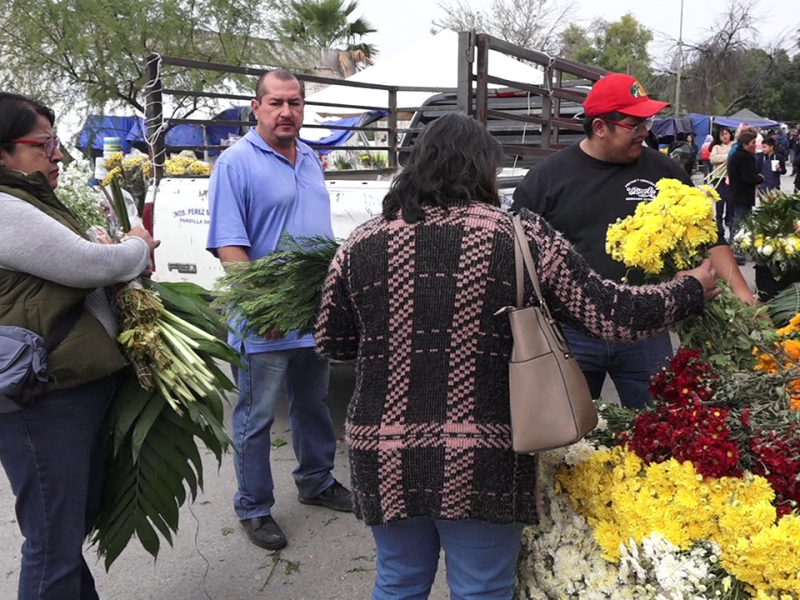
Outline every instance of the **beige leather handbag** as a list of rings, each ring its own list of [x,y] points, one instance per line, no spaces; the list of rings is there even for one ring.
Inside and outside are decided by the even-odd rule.
[[[513,449],[519,453],[532,453],[570,445],[578,441],[597,425],[598,415],[585,378],[571,353],[561,330],[552,317],[543,298],[530,250],[519,215],[513,217],[514,228],[517,292],[517,307],[505,309],[509,316],[513,338],[513,349],[509,366],[511,414]],[[526,270],[533,284],[538,306],[524,306],[524,274]]]

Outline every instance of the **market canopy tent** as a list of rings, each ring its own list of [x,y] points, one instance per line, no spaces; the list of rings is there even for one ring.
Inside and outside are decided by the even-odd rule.
[[[457,88],[458,70],[458,34],[450,30],[444,30],[430,38],[353,75],[347,81],[405,87],[426,87],[452,91]],[[332,85],[306,98],[306,102],[316,113],[342,115],[363,112],[357,109],[312,106],[316,102],[357,105],[383,109],[388,109],[388,92],[383,90],[363,89]],[[543,71],[495,51],[489,51],[488,72],[493,76],[534,85],[542,85]],[[419,107],[435,93],[431,92],[417,92],[399,91],[397,95],[397,108]],[[491,85],[495,89],[501,86]]]
[[[743,109],[732,115],[723,117],[714,117],[714,123],[721,126],[726,127],[738,128],[741,125],[747,125],[761,128],[778,127],[781,123],[762,117],[747,109]]]

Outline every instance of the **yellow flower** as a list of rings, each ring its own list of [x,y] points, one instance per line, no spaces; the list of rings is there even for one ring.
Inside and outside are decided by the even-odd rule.
[[[609,227],[606,240],[606,250],[613,258],[629,267],[637,267],[652,275],[661,274],[668,263],[675,271],[696,265],[707,247],[717,241],[717,230],[714,218],[712,200],[719,199],[714,191],[706,188],[699,189],[686,185],[675,179],[661,179],[656,186],[659,194],[650,202],[639,202],[634,214],[616,222]]]
[[[108,172],[106,176],[101,183],[101,186],[109,186],[114,179],[118,179],[122,177],[122,170],[121,166],[117,166]]]
[[[106,159],[103,166],[106,170],[110,171],[122,165],[123,153],[120,151],[111,154],[108,159]]]

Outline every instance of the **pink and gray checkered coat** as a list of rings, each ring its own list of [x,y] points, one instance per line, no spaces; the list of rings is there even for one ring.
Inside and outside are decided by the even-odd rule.
[[[515,277],[512,223],[506,213],[485,204],[467,203],[450,209],[428,208],[424,220],[413,224],[377,217],[358,228],[340,249],[333,262],[323,290],[315,326],[315,338],[320,354],[336,360],[356,360],[356,388],[348,409],[346,428],[356,515],[370,525],[420,516],[451,520],[478,519],[494,523],[536,522],[534,458],[515,454],[511,449],[508,383],[508,364],[512,343],[508,317],[495,311],[515,303]],[[572,249],[569,243],[539,216],[524,211],[524,224],[546,301],[557,319],[596,338],[631,340],[657,333],[703,309],[703,287],[690,276],[664,284],[632,287],[600,279]]]

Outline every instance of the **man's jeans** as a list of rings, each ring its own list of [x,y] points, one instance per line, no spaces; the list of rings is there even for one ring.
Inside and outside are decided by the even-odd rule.
[[[94,600],[98,598],[91,573],[82,555],[83,538],[92,530],[99,512],[104,461],[104,415],[113,391],[113,379],[108,377],[86,385],[41,396],[30,407],[18,412],[0,415],[0,457],[16,500],[15,508],[20,530],[25,539],[23,544],[19,585],[19,600]]]
[[[601,340],[584,335],[571,328],[565,327],[564,332],[570,348],[586,378],[592,397],[596,399],[600,397],[606,374],[610,375],[616,387],[622,406],[629,408],[642,408],[652,401],[649,386],[651,377],[668,364],[673,354],[672,345],[668,333],[659,334],[650,338],[633,342],[621,342]]]
[[[234,465],[239,487],[234,497],[234,507],[239,520],[269,515],[274,504],[274,487],[270,465],[271,438],[270,433],[277,404],[285,395],[289,403],[289,417],[293,447],[298,464],[293,474],[300,496],[315,497],[333,484],[332,473],[336,444],[334,429],[326,402],[329,380],[329,363],[317,354],[315,348],[302,348],[291,350],[242,355],[242,365],[238,375],[240,395],[233,414]]]
[[[376,580],[372,600],[424,600],[428,598],[438,568],[440,549],[444,549],[447,581],[451,600],[511,600],[514,592],[517,555],[520,547],[523,525],[518,523],[498,525],[476,520],[449,521],[418,517],[371,527],[377,546]]]

